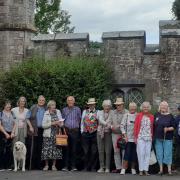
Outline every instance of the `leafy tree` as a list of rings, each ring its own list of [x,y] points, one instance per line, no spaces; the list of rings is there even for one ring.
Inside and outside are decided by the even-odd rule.
[[[175,0],[173,3],[172,10],[173,14],[177,20],[180,20],[180,0]]]
[[[47,33],[51,32],[55,33],[56,32],[60,32],[69,33],[74,31],[74,27],[71,27],[70,24],[71,24],[70,20],[71,14],[70,16],[66,10],[62,10],[60,4],[61,4],[61,0],[36,0],[35,22],[36,28],[37,26],[38,33]]]
[[[26,96],[28,103],[28,107],[37,102],[37,97],[42,94],[46,97],[47,101],[51,99],[56,100],[58,108],[64,107],[66,103],[66,98],[69,94],[75,96],[77,104],[83,109],[86,103],[88,98],[92,97],[96,98],[98,103],[98,107],[101,108],[101,104],[103,99],[109,97],[110,91],[111,75],[111,71],[107,63],[100,57],[96,58],[84,57],[74,57],[70,58],[62,57],[61,59],[45,61],[41,59],[35,58],[31,60],[28,60],[17,66],[10,69],[10,71],[2,73],[0,77],[0,97],[0,104],[2,104],[6,98],[12,101],[15,106],[17,101],[20,96]]]

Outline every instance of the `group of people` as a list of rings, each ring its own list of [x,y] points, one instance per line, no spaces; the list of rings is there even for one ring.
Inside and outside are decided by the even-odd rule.
[[[180,113],[175,117],[170,113],[169,104],[165,101],[160,103],[158,111],[155,115],[151,114],[151,106],[149,102],[143,102],[138,113],[136,103],[132,102],[129,105],[129,110],[125,109],[123,99],[118,97],[114,103],[115,109],[113,107],[111,100],[104,100],[102,104],[102,110],[96,110],[96,98],[89,98],[87,102],[87,107],[81,114],[81,109],[75,105],[75,98],[72,96],[67,97],[67,106],[61,111],[57,109],[55,100],[51,100],[46,104],[45,97],[41,95],[38,99],[38,102],[29,109],[27,109],[27,102],[25,97],[20,97],[17,103],[17,107],[11,108],[11,101],[6,101],[0,116],[0,169],[11,169],[13,165],[12,147],[15,142],[20,141],[26,144],[27,150],[27,156],[26,163],[29,169],[35,169],[47,171],[52,163],[52,170],[57,171],[57,160],[64,159],[64,164],[63,171],[77,171],[77,154],[80,140],[83,151],[84,171],[96,171],[99,173],[110,172],[112,161],[111,157],[113,152],[115,168],[112,172],[124,175],[129,167],[133,175],[136,175],[138,166],[139,175],[149,175],[149,164],[151,156],[151,152],[154,148],[159,167],[159,174],[163,175],[163,164],[167,165],[168,169],[168,175],[172,174],[173,139],[176,137],[176,160],[175,164],[179,166],[180,134]],[[56,146],[56,136],[61,131],[66,132],[68,137],[68,145],[64,147]],[[124,148],[118,144],[123,139],[125,143]],[[99,169],[97,170],[97,164],[99,164]],[[180,105],[177,110],[180,112]]]

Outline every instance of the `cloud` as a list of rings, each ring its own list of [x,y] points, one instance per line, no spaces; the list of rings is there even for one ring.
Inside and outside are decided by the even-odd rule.
[[[174,0],[152,0],[150,1],[144,0],[88,0],[62,0],[62,9],[68,10],[71,15],[72,15],[71,19],[72,25],[76,26],[75,32],[90,32],[90,40],[101,40],[102,32],[113,31],[146,30],[147,38],[147,43],[158,43],[159,37],[159,20],[172,19],[171,7]]]

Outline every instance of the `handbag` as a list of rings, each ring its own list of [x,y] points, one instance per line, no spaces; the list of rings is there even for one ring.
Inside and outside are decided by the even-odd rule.
[[[117,141],[117,147],[120,149],[124,150],[126,146],[126,141],[123,135],[121,134]]]
[[[149,165],[153,165],[157,163],[157,159],[154,151],[152,148],[150,156]]]
[[[117,147],[123,150],[127,147],[126,146],[127,143],[125,139],[123,134],[120,134],[120,136],[117,141]],[[127,113],[126,127],[126,134],[127,132],[127,125],[128,115]]]
[[[64,134],[62,134],[62,130],[59,130],[59,132],[56,136],[56,145],[59,146],[67,146],[68,144],[68,136],[66,132],[65,128],[63,128]]]

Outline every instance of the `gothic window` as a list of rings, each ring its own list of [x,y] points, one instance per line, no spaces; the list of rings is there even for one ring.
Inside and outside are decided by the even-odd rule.
[[[143,93],[138,89],[134,88],[132,90],[131,88],[128,92],[127,96],[128,104],[131,102],[134,102],[139,106],[143,103],[144,99]]]

